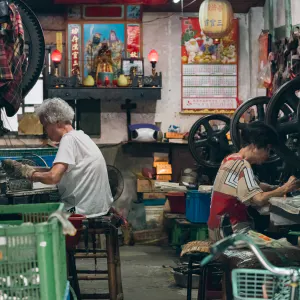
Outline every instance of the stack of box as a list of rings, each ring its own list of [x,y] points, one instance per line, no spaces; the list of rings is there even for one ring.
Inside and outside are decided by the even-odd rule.
[[[167,182],[172,180],[172,167],[170,163],[169,165],[169,161],[168,154],[166,153],[154,153],[154,159],[153,166],[156,170],[156,180],[159,181]]]
[[[163,223],[163,213],[164,207],[166,200],[166,193],[162,193],[159,191],[155,191],[155,180],[145,179],[137,179],[137,190],[140,200],[142,200],[145,206],[146,219],[146,223],[148,228],[161,227]]]

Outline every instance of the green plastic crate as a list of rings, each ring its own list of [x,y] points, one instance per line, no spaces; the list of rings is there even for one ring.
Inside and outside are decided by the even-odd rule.
[[[197,225],[200,227],[192,227],[190,233],[190,237],[191,241],[200,241],[207,240],[208,238],[208,228],[207,224],[206,224]]]
[[[290,300],[290,289],[289,285],[291,282],[289,277],[285,276],[275,276],[270,272],[266,270],[250,269],[234,269],[232,272],[232,281],[233,295],[235,300],[256,300],[267,299],[263,297],[263,285],[267,293],[268,299],[279,300]],[[296,300],[300,300],[300,293],[298,289],[298,293],[296,296]]]
[[[62,232],[62,227],[58,220],[54,219],[47,223],[48,216],[56,210],[62,211],[64,206],[62,203],[52,203],[50,204],[40,204],[0,206],[0,291],[13,299],[48,300],[55,300],[64,299],[67,283],[66,249],[65,238]]]
[[[176,219],[173,225],[171,237],[171,245],[174,247],[180,247],[188,241],[189,235],[189,228],[187,228],[183,226],[182,227],[178,220],[179,219]]]

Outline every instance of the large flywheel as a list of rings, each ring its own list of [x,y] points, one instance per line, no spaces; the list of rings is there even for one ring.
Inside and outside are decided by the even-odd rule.
[[[45,56],[45,42],[42,28],[36,16],[33,12],[23,1],[19,0],[9,0],[8,2],[16,5],[22,18],[22,22],[25,34],[25,51],[27,55],[28,62],[28,66],[27,71],[24,76],[22,84],[23,98],[26,96],[36,83],[43,69]]]
[[[280,87],[271,99],[267,107],[265,122],[276,130],[279,136],[281,143],[276,151],[281,157],[290,167],[300,169],[300,103],[299,99],[300,95],[300,77],[298,77]],[[284,106],[288,106],[291,112],[288,116],[280,114]]]
[[[260,97],[256,97],[244,102],[241,106],[239,106],[234,115],[231,121],[230,132],[232,142],[236,149],[240,149],[242,145],[241,144],[241,138],[240,131],[246,127],[248,123],[260,122],[264,122],[267,108],[270,98],[262,96]],[[294,111],[286,104],[281,107],[279,112],[280,116],[281,116],[282,120],[289,118]],[[272,151],[270,157],[267,162],[267,164],[276,162],[280,160],[280,158],[275,151]],[[244,118],[247,113],[252,115],[248,117],[247,123],[245,123]]]
[[[201,166],[208,168],[219,168],[220,165],[225,156],[226,156],[232,152],[227,136],[229,132],[230,128],[230,118],[224,115],[217,114],[215,115],[211,115],[200,118],[192,127],[189,134],[189,148],[192,155],[196,162]]]

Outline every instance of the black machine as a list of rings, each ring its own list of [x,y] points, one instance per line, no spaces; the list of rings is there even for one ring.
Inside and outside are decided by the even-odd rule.
[[[281,142],[279,147],[273,151],[268,161],[261,166],[254,166],[254,171],[260,180],[273,184],[280,184],[284,182],[292,175],[300,178],[300,77],[296,77],[279,88],[272,98],[264,97],[257,97],[244,102],[236,111],[231,119],[224,115],[211,115],[200,118],[191,128],[189,138],[189,148],[191,153],[197,164],[198,173],[202,175],[204,174],[210,177],[212,183],[222,161],[228,154],[233,153],[241,148],[240,131],[247,125],[240,119],[247,113],[253,113],[247,122],[263,121],[268,125],[274,128],[278,134]],[[230,144],[227,134],[231,136],[231,142]]]

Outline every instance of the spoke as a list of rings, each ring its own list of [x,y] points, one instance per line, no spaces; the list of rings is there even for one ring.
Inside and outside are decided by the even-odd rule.
[[[208,145],[208,141],[207,139],[203,139],[201,140],[196,140],[194,141],[195,147],[195,148],[204,147]]]
[[[265,115],[264,104],[258,104],[257,106],[258,120],[260,121],[264,121]]]
[[[203,125],[204,126],[207,133],[208,138],[210,136],[212,136],[214,130],[213,129],[210,124],[208,120],[204,120]]]
[[[240,121],[237,125],[237,128],[241,130],[245,129],[247,127],[247,123],[240,123]]]
[[[278,133],[285,134],[287,134],[299,132],[299,126],[298,122],[294,121],[290,121],[292,122],[287,122],[279,124],[277,127]]]
[[[278,119],[278,123],[284,123],[288,121],[289,121],[289,116],[285,115],[286,116],[283,116]]]
[[[222,130],[221,130],[220,134],[226,134],[230,129],[230,125],[226,124]]]

